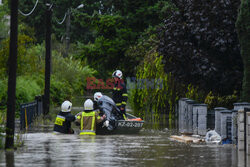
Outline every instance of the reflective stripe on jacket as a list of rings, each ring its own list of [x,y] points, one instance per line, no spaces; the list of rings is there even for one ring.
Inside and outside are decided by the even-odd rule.
[[[57,132],[64,133],[66,134],[71,133],[71,121],[72,123],[75,119],[75,116],[68,112],[67,113],[63,112],[59,112],[56,118],[54,125],[54,131]]]
[[[128,97],[126,86],[123,80],[120,80],[116,83],[115,84],[113,89],[112,98],[116,104],[117,107],[121,107],[125,108]]]
[[[102,122],[101,117],[94,111],[90,111],[88,112],[84,111],[78,114],[77,115],[77,122],[80,123],[80,135],[95,135],[96,128],[96,124]]]

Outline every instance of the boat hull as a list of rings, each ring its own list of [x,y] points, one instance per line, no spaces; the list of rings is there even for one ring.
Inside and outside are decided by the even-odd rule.
[[[127,114],[128,120],[120,120],[116,121],[116,128],[111,131],[106,129],[108,128],[101,126],[103,125],[98,125],[96,131],[96,133],[100,135],[113,134],[137,134],[142,129],[144,122],[143,120],[137,121],[138,118],[130,114]]]

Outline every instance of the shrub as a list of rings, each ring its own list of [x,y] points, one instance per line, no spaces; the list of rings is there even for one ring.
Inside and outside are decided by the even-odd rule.
[[[53,105],[57,105],[61,104],[64,100],[71,100],[73,95],[73,90],[69,83],[66,81],[64,81],[64,82],[57,79],[56,78],[55,76],[52,76],[51,80],[50,95],[51,104]]]
[[[29,102],[34,101],[34,97],[42,93],[42,89],[37,82],[39,78],[40,77],[34,76],[19,76],[18,78],[17,76],[16,95],[16,114],[17,118],[19,116],[20,104]],[[0,110],[6,110],[7,106],[7,79],[2,79],[4,80],[0,80],[0,106],[1,106]]]
[[[1,81],[0,79],[0,110],[1,110],[5,108],[6,108],[7,96],[7,80],[6,79],[2,79]]]
[[[52,71],[54,79],[54,80],[58,80],[66,84],[64,87],[66,86],[71,89],[72,89],[74,93],[82,95],[84,93],[86,86],[87,82],[85,78],[93,76],[96,72],[95,70],[86,65],[82,64],[79,60],[75,60],[71,57],[64,58],[57,52],[53,52],[53,58]]]
[[[35,76],[34,78],[29,76],[20,76],[17,78],[16,95],[16,116],[19,116],[20,104],[34,101],[35,96],[40,94],[42,93],[42,89],[38,84],[35,79]]]
[[[230,109],[234,108],[233,107],[233,103],[237,102],[239,99],[238,95],[237,97],[237,93],[235,90],[234,93],[232,95],[222,96],[214,95],[211,90],[206,97],[205,99],[205,103],[208,104],[208,108],[209,110],[214,108],[217,107],[224,107]]]

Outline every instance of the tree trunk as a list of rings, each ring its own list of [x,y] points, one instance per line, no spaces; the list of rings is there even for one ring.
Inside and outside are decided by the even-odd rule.
[[[244,101],[250,102],[250,0],[241,0],[241,4],[237,19],[236,24],[238,35],[239,40],[241,49],[241,54],[244,65],[244,75],[242,89],[242,93],[241,100]]]

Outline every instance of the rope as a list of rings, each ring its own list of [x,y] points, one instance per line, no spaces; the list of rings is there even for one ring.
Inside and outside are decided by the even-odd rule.
[[[60,23],[56,17],[55,18],[55,19],[58,24],[62,24],[65,20],[67,15],[67,12],[66,12],[62,21]]]
[[[20,14],[22,14],[24,16],[28,16],[32,14],[35,9],[37,5],[39,0],[37,0],[33,8],[30,12],[26,14],[24,13],[20,10],[18,10]]]

